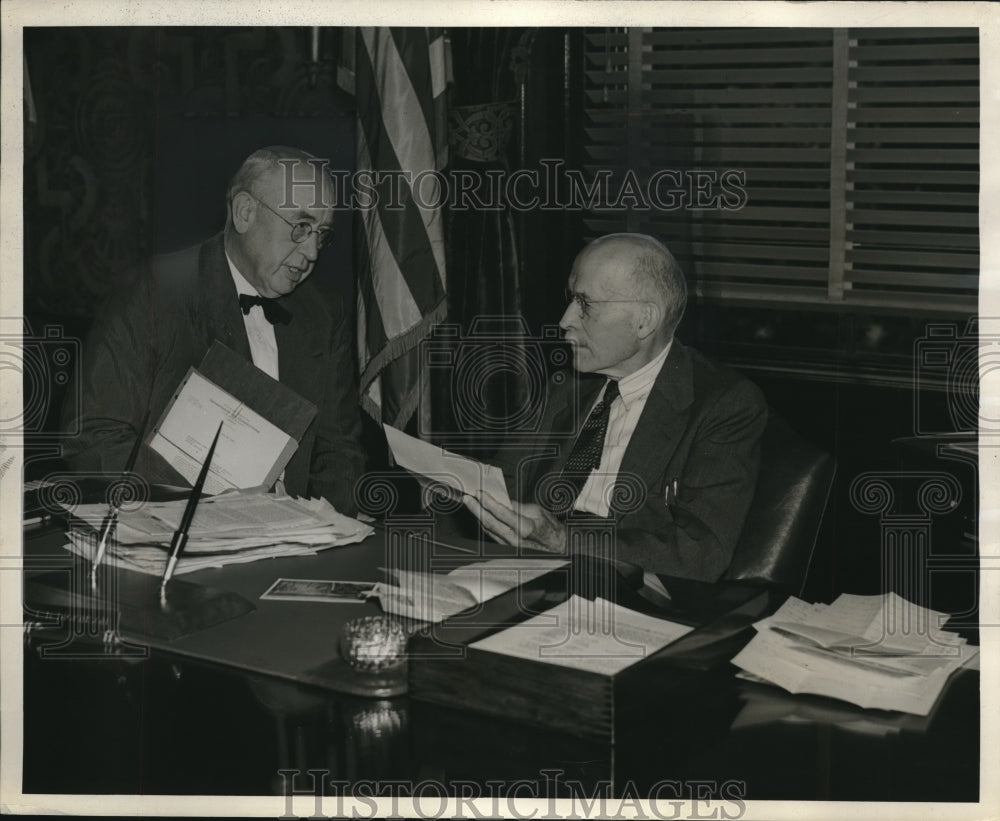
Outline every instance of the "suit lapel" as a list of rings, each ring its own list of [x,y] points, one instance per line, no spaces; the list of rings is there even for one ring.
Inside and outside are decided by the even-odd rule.
[[[324,379],[354,378],[352,375],[322,373],[323,351],[320,340],[324,337],[318,324],[319,320],[310,316],[309,289],[302,285],[281,302],[293,313],[293,320],[287,325],[278,324],[274,326],[279,362],[280,381],[318,405],[324,388]]]
[[[235,287],[225,254],[221,233],[202,245],[199,262],[200,286],[205,298],[201,301],[202,317],[206,348],[216,339],[248,360],[253,361]]]
[[[654,383],[638,423],[625,452],[618,476],[629,475],[637,477],[648,492],[659,492],[665,465],[669,464],[687,424],[688,410],[693,402],[694,392],[690,353],[679,341],[674,340],[671,350]]]

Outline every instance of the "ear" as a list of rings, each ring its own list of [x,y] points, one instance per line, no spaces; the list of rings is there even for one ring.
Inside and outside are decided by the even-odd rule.
[[[661,324],[663,317],[663,311],[659,305],[651,301],[646,301],[641,304],[636,331],[637,335],[640,339],[644,339],[653,333]]]
[[[233,225],[238,234],[244,234],[252,225],[255,219],[256,211],[256,203],[251,195],[245,191],[241,191],[235,195],[232,201],[231,208]]]

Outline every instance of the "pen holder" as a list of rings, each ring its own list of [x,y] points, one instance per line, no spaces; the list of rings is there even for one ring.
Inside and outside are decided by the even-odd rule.
[[[398,621],[382,616],[368,616],[350,620],[344,626],[340,641],[340,653],[352,668],[360,672],[381,673],[398,667],[405,663],[407,635],[402,626]]]

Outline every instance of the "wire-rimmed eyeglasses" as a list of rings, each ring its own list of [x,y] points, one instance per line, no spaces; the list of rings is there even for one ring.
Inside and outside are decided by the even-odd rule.
[[[598,300],[592,299],[568,289],[564,289],[564,298],[566,303],[575,302],[579,309],[582,316],[586,317],[590,315],[590,310],[591,306],[601,304],[624,303],[636,303],[645,302],[649,300],[635,299],[605,300]]]
[[[247,192],[253,199],[291,227],[291,240],[298,244],[304,243],[314,232],[317,237],[317,249],[321,250],[330,244],[333,238],[334,232],[332,228],[316,228],[310,223],[304,221],[293,223],[284,217],[266,203],[251,193]]]

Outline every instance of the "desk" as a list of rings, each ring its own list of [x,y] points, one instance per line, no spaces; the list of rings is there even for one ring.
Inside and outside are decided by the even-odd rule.
[[[74,658],[42,657],[38,650],[52,639],[37,630],[26,639],[24,673],[24,792],[254,795],[284,793],[290,786],[280,770],[301,772],[296,789],[308,788],[306,770],[328,770],[330,779],[419,782],[429,779],[448,785],[525,779],[539,797],[589,795],[606,788],[615,796],[633,788],[641,796],[656,790],[665,801],[677,785],[746,799],[972,801],[978,800],[979,676],[974,670],[956,674],[930,720],[898,723],[897,715],[859,709],[826,699],[788,696],[773,688],[739,682],[732,667],[688,672],[684,699],[666,703],[613,745],[421,702],[407,697],[363,698],[252,671],[249,665],[212,663],[207,636],[187,637],[182,652],[155,648],[147,657],[97,656]],[[373,605],[261,602],[255,599],[275,577],[362,578],[382,561],[381,546],[375,540],[310,556],[194,573],[190,580],[240,590],[258,604],[303,609],[287,626],[287,659],[305,671],[335,655],[335,636],[330,635],[327,658],[316,658],[308,642],[296,643],[295,621],[307,610],[318,636],[340,618],[333,610],[347,608],[358,615],[378,609]],[[28,549],[36,555],[52,548],[32,539]],[[238,627],[219,625],[216,640]]]

